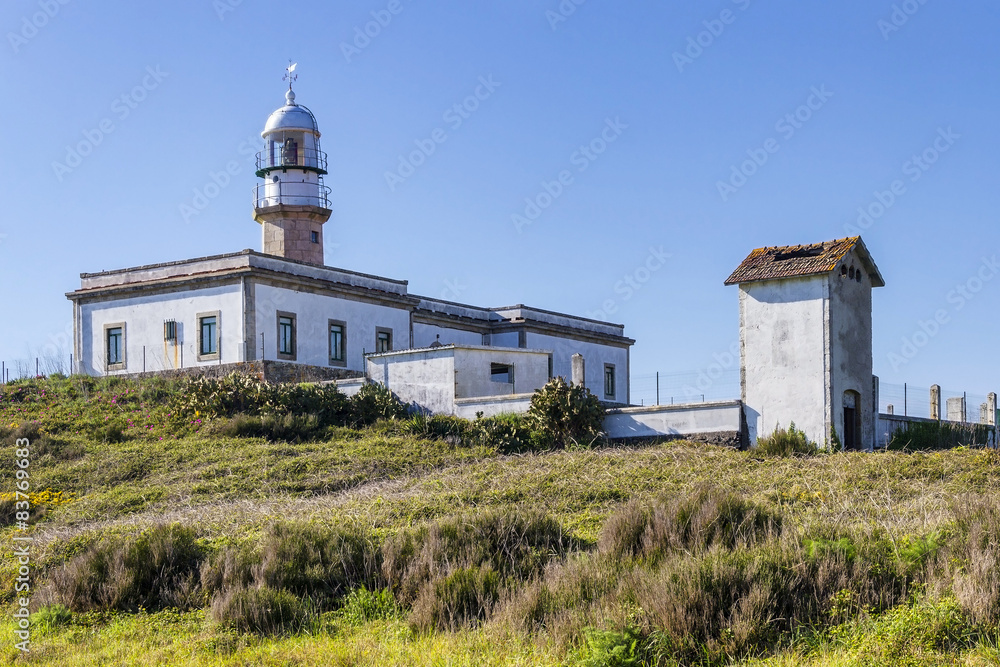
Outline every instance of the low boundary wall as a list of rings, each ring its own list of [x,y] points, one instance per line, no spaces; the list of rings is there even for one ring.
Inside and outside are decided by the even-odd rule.
[[[454,414],[459,417],[472,420],[476,418],[478,412],[482,412],[484,417],[488,417],[503,413],[527,413],[533,394],[515,394],[512,395],[455,399]]]
[[[363,377],[363,373],[339,368],[317,366],[274,360],[226,363],[224,364],[195,366],[179,369],[173,369],[114,375],[118,377],[140,378],[151,377],[180,378],[192,378],[201,376],[219,378],[234,372],[254,376],[268,382],[276,383],[287,382],[319,382]]]
[[[679,438],[738,447],[746,446],[746,432],[742,401],[730,401],[623,408],[610,410],[604,420],[604,426],[609,438],[615,440]]]
[[[974,434],[976,430],[986,431],[986,442],[977,444],[993,448],[997,447],[997,428],[992,425],[953,421],[880,413],[876,421],[875,446],[876,450],[887,448],[893,434],[900,430],[908,430],[912,424],[945,424],[960,429],[967,429],[970,435]]]

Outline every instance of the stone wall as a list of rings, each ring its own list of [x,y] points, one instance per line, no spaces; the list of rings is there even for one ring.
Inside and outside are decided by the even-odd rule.
[[[131,374],[127,377],[139,378],[156,376],[168,378],[221,377],[234,372],[251,375],[271,383],[308,382],[328,381],[363,377],[363,373],[342,368],[324,367],[270,360],[261,361],[243,362]]]

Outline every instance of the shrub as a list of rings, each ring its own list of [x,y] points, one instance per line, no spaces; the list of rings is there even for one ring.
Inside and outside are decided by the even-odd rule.
[[[113,610],[136,611],[141,608],[155,610],[173,607],[184,609],[200,606],[201,600],[198,587],[198,578],[205,555],[192,529],[176,525],[162,525],[150,529],[135,537],[93,546],[53,573],[49,581],[48,597],[76,612]]]
[[[472,422],[460,417],[449,415],[438,415],[428,416],[421,412],[415,412],[402,421],[382,421],[377,425],[389,433],[393,433],[428,438],[441,439],[455,445],[463,444],[471,430]]]
[[[534,393],[528,413],[533,427],[554,447],[564,447],[572,443],[585,445],[589,445],[602,436],[605,412],[598,399],[585,387],[577,385],[570,385],[561,377],[556,377]]]
[[[350,418],[353,425],[358,426],[368,426],[381,419],[396,420],[404,418],[408,412],[408,408],[386,387],[377,383],[370,383],[362,386],[358,393],[350,398]]]
[[[527,419],[521,414],[501,414],[491,417],[485,417],[477,418],[468,428],[467,439],[472,444],[495,449],[498,453],[509,454],[534,450],[532,434]]]
[[[861,608],[881,609],[895,605],[906,596],[906,580],[862,558],[849,563],[838,553],[828,553],[820,559],[806,558],[796,546],[771,543],[749,550],[712,550],[701,557],[680,556],[665,560],[657,571],[636,570],[628,585],[628,593],[642,609],[645,627],[655,631],[652,650],[670,655],[684,664],[699,664],[731,661],[775,648],[787,636],[808,627],[817,627],[829,618],[834,597],[849,589],[854,604]]]
[[[458,630],[486,620],[495,607],[502,590],[501,578],[491,565],[483,565],[459,568],[424,585],[413,605],[411,624],[419,630]]]
[[[174,411],[190,415],[198,414],[208,417],[232,417],[239,414],[258,416],[312,415],[321,425],[341,425],[348,419],[352,407],[346,396],[333,385],[301,384],[270,384],[256,377],[235,372],[218,379],[202,376],[187,380],[180,390],[174,393],[172,406]]]
[[[301,596],[309,596],[325,607],[342,596],[350,589],[358,586],[378,584],[380,553],[370,534],[339,527],[326,528],[300,523],[295,524],[282,523],[273,526],[264,540],[258,579],[263,586],[286,590]]]
[[[404,603],[411,602],[425,583],[441,576],[446,576],[456,569],[488,565],[501,576],[524,580],[538,574],[549,560],[560,558],[579,544],[565,533],[560,524],[542,512],[522,511],[516,508],[495,510],[472,516],[460,516],[439,521],[427,527],[402,531],[385,542],[383,549],[383,574],[399,600]]]
[[[400,532],[384,544],[383,572],[398,601],[413,608],[412,622],[416,628],[456,629],[489,618],[502,594],[515,588],[519,583],[539,575],[548,563],[561,558],[579,545],[564,533],[559,523],[540,512],[488,511],[478,516],[452,518],[436,522],[428,527]]]
[[[598,547],[600,552],[615,558],[632,557],[657,561],[674,551],[699,553],[717,545],[730,549],[748,546],[778,535],[781,523],[779,516],[731,493],[705,488],[684,496],[661,499],[650,506],[632,502],[608,518],[600,535]]]
[[[932,664],[921,658],[941,652],[956,652],[973,644],[979,635],[978,629],[970,622],[954,598],[944,598],[937,600],[912,600],[907,604],[900,605],[875,618],[863,634],[850,637],[851,641],[840,640],[855,649],[852,663],[863,666]]]
[[[316,414],[300,415],[294,414],[255,416],[239,414],[212,428],[213,432],[226,436],[243,438],[252,437],[261,437],[270,441],[299,442],[313,441],[325,438],[329,427],[323,424]]]
[[[221,593],[240,588],[264,588],[287,591],[298,596],[309,596],[319,608],[328,609],[349,590],[361,586],[376,587],[380,582],[380,552],[371,535],[347,528],[335,527],[330,528],[303,523],[278,523],[270,527],[259,545],[252,547],[232,547],[220,553],[203,573],[202,583],[206,590]]]
[[[965,498],[957,505],[954,532],[946,547],[937,552],[931,561],[932,581],[938,595],[953,595],[966,613],[973,622],[996,628],[1000,626],[1000,505],[994,500],[982,500],[975,498]]]
[[[518,631],[532,633],[544,631],[564,644],[574,641],[589,623],[588,614],[592,608],[604,609],[604,602],[612,598],[631,567],[616,559],[594,557],[590,554],[580,553],[563,560],[553,561],[546,566],[543,576],[529,581],[514,593],[497,612],[499,618]]]
[[[810,442],[804,432],[795,428],[793,421],[787,429],[777,427],[771,435],[758,438],[757,445],[753,452],[761,455],[785,457],[799,455],[813,455],[819,451],[814,443]]]
[[[215,621],[224,626],[237,631],[270,635],[282,634],[299,630],[306,620],[306,608],[299,599],[287,591],[270,589],[272,588],[237,588],[226,591],[215,597],[211,605],[211,614]]]

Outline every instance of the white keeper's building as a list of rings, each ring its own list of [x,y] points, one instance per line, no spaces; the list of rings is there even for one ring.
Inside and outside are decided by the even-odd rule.
[[[255,220],[262,226],[263,252],[244,250],[234,253],[82,275],[80,288],[68,294],[74,309],[74,372],[96,375],[125,374],[268,360],[343,371],[343,377],[368,375],[372,380],[391,383],[389,369],[418,368],[420,373],[407,372],[408,385],[434,367],[450,377],[427,377],[425,385],[452,386],[436,393],[430,412],[455,412],[447,403],[482,396],[524,396],[553,376],[572,377],[571,357],[582,355],[585,385],[607,403],[628,404],[630,339],[624,335],[623,326],[518,305],[498,308],[483,308],[409,294],[407,282],[325,266],[323,250],[323,226],[332,214],[328,188],[323,182],[327,164],[314,114],[297,102],[290,86],[285,105],[271,114],[262,133],[264,147],[257,157],[257,176],[262,179],[254,194]],[[384,377],[370,377],[376,367]],[[419,404],[418,396],[402,396]]]

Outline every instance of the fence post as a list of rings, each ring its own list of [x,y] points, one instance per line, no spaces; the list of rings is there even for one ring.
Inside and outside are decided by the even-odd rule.
[[[930,419],[941,420],[941,411],[940,413],[941,404],[940,385],[935,384],[930,387]]]
[[[908,416],[907,390],[907,383],[904,383],[904,416]]]
[[[656,404],[658,405],[660,404],[659,381],[659,373],[657,370],[656,375]]]

